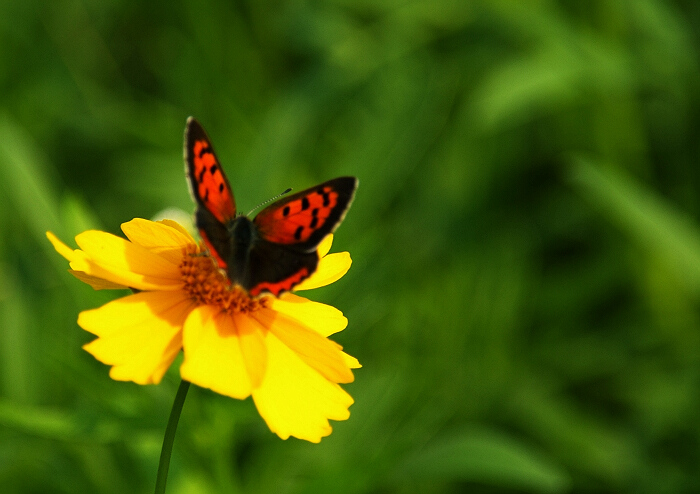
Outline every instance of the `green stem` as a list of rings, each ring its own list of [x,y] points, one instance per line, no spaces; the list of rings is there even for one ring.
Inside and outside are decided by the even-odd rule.
[[[163,441],[156,481],[155,494],[164,494],[165,490],[170,461],[174,441],[178,423],[190,384],[188,381],[182,380],[180,384],[174,400]]]

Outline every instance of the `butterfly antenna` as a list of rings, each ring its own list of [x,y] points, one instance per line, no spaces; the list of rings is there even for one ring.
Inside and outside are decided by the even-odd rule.
[[[246,216],[248,216],[254,211],[258,209],[262,206],[276,200],[292,191],[292,188],[287,189],[281,193],[263,202],[254,208],[249,212],[248,212]]]

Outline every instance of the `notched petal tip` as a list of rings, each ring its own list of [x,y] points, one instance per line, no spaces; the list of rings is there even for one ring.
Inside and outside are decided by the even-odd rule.
[[[346,420],[349,416],[349,407],[354,401],[339,385],[329,381],[311,367],[298,355],[272,333],[268,333],[266,339],[268,351],[268,368],[262,384],[258,389],[253,390],[253,398],[260,414],[273,432],[283,439],[292,436],[316,443],[333,432],[328,420]]]

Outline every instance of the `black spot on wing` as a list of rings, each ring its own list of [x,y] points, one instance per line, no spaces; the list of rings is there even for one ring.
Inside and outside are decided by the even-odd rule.
[[[310,203],[308,197],[303,197],[302,200],[302,206],[301,210],[303,211],[307,210],[310,206]]]
[[[304,227],[303,226],[299,226],[296,230],[294,234],[294,238],[298,241],[301,239],[301,235],[304,229]]]

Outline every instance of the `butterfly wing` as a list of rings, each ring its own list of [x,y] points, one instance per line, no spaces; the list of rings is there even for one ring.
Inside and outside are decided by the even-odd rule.
[[[289,290],[315,272],[318,262],[317,248],[319,243],[341,223],[352,202],[358,182],[355,177],[340,177],[277,201],[260,212],[253,221],[257,232],[257,239],[250,248],[246,273],[246,287],[253,296],[265,291],[276,295]]]
[[[266,240],[278,244],[282,244],[300,252],[310,252],[315,250],[326,235],[333,232],[342,221],[353,200],[358,181],[355,177],[339,177],[277,201],[263,210],[255,217],[254,222],[261,237]]]
[[[191,194],[196,203],[195,221],[202,237],[210,251],[216,258],[221,268],[225,269],[230,255],[230,235],[227,229],[227,223],[234,219],[236,214],[236,208],[233,193],[226,176],[221,167],[210,140],[202,127],[196,119],[190,117],[187,121],[184,140],[184,151],[186,167],[186,173]]]
[[[246,267],[246,272],[242,284],[252,296],[256,296],[266,291],[278,297],[283,291],[288,291],[315,272],[319,261],[317,252],[300,252],[283,245],[270,242],[259,238],[250,249]]]

